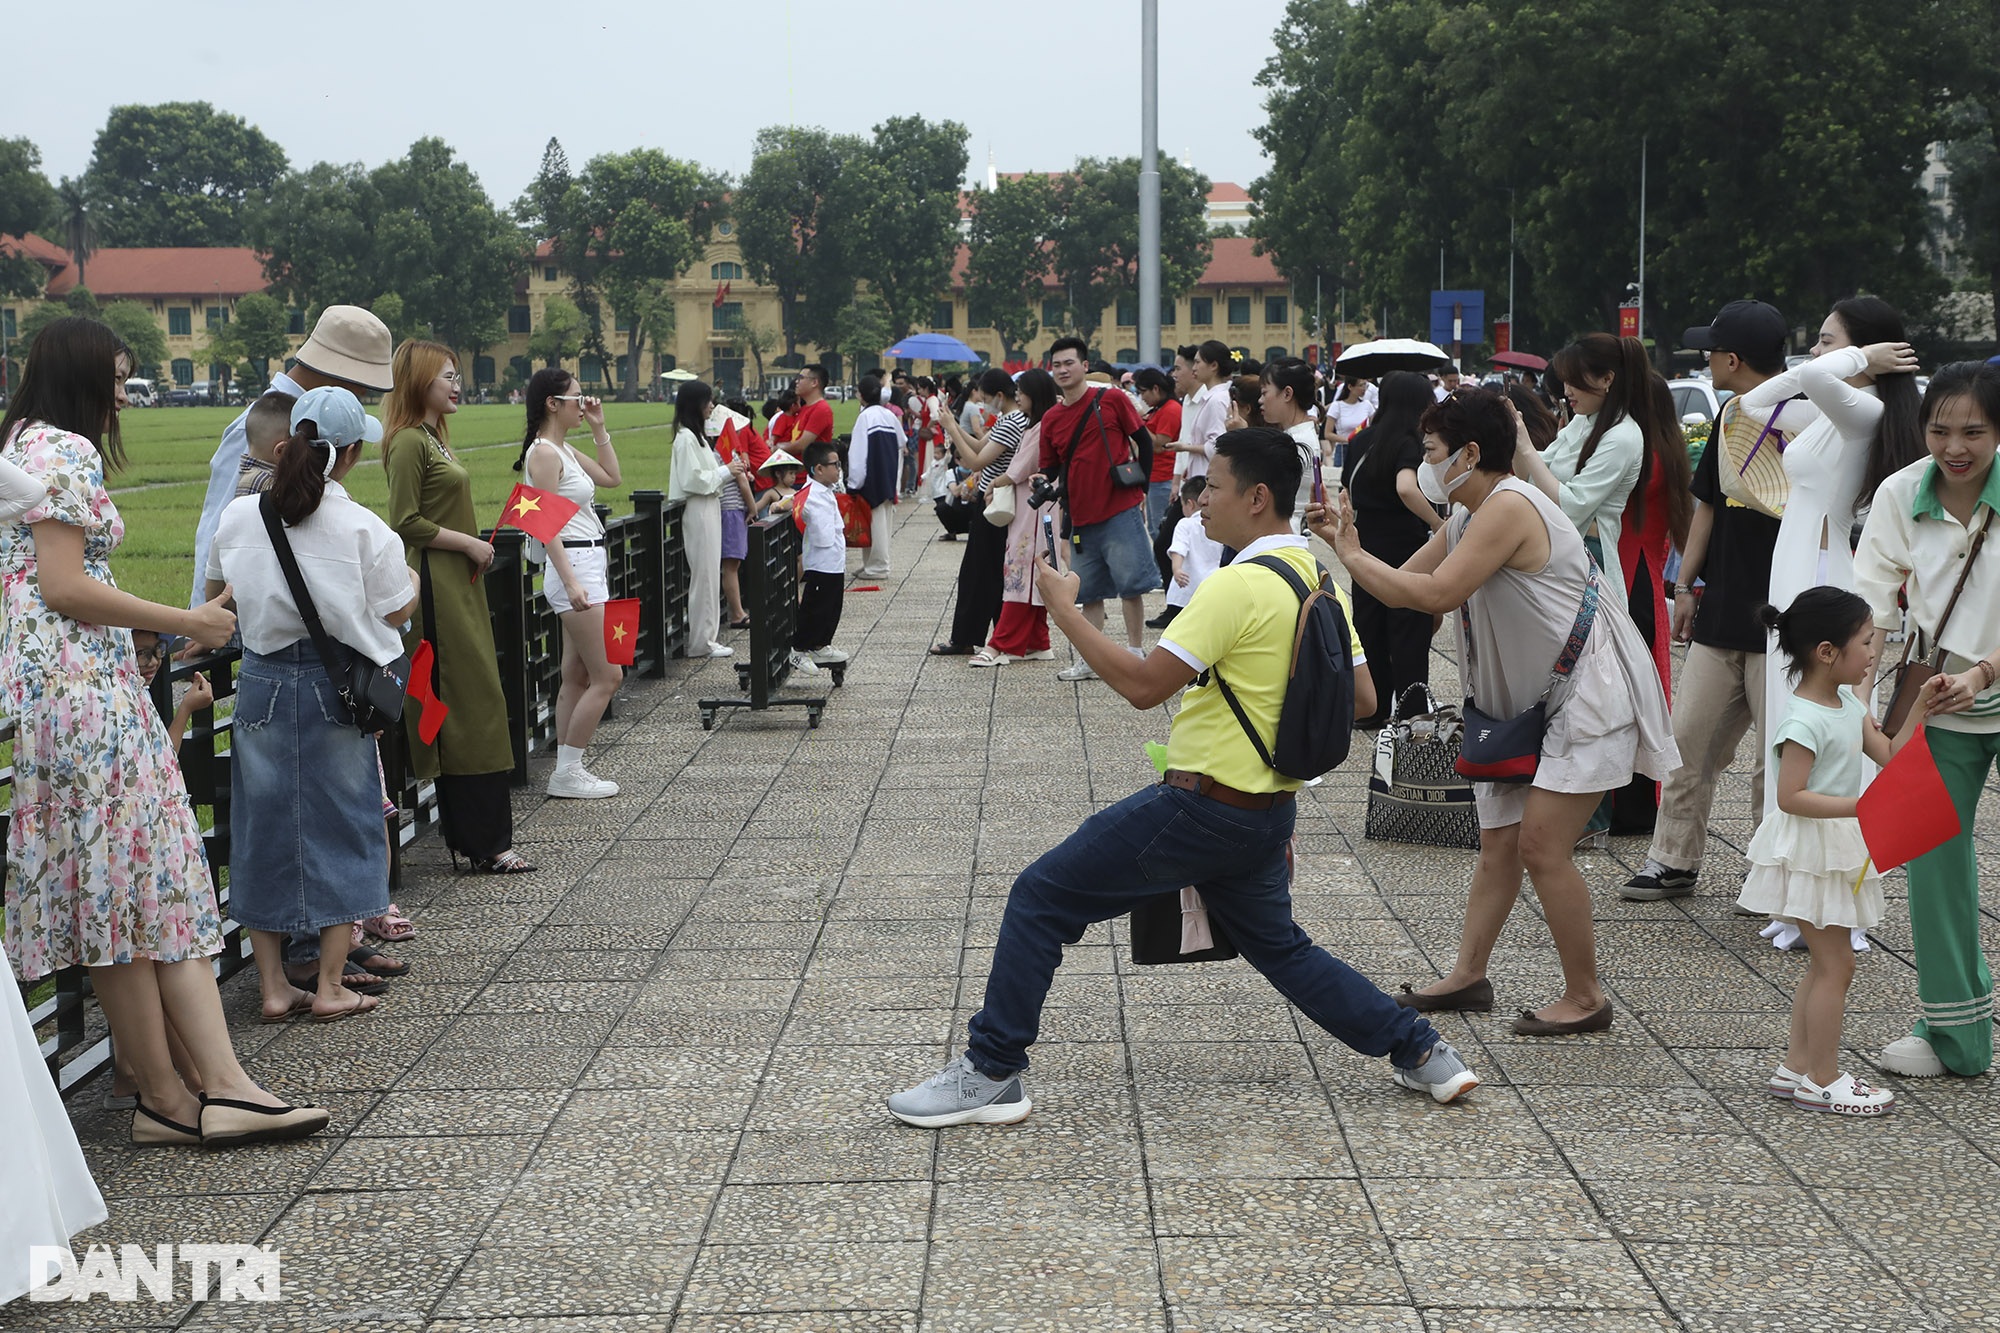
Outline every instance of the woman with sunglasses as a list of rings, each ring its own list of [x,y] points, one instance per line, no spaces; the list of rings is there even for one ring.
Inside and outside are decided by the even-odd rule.
[[[597,486],[619,486],[621,473],[614,446],[605,427],[601,400],[583,395],[570,372],[551,366],[534,372],[526,389],[527,428],[516,470],[525,472],[528,483],[572,502],[578,509],[549,546],[531,545],[546,552],[543,594],[562,625],[562,678],[554,713],[558,760],[546,790],[551,797],[597,799],[617,795],[619,784],[586,771],[582,757],[622,679],[622,669],[609,663],[604,640],[604,608],[609,596],[604,525],[594,507]],[[595,443],[594,455],[585,455],[567,442],[567,434],[587,422]]]

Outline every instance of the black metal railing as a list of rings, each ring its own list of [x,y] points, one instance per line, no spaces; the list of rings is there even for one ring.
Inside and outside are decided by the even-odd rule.
[[[553,744],[553,708],[560,683],[560,625],[536,588],[540,568],[527,561],[523,534],[508,528],[489,534],[497,553],[486,583],[518,783],[526,782],[528,756]],[[175,687],[198,672],[207,676],[217,704],[193,715],[179,750],[183,779],[204,828],[203,843],[225,930],[217,973],[225,978],[250,962],[250,939],[228,913],[230,799],[229,702],[234,698],[239,651],[229,649],[167,664],[154,679],[151,697],[165,719],[174,716]],[[652,678],[664,675],[668,658],[685,654],[688,578],[678,505],[669,506],[660,491],[632,493],[633,512],[607,521],[607,564],[611,595],[641,600],[641,633],[633,671]],[[111,1053],[84,968],[69,968],[22,988],[52,1076],[64,1092],[103,1068]],[[401,849],[437,825],[438,809],[434,784],[413,775],[399,727],[383,736],[380,747],[388,793],[399,810],[391,827],[391,887],[401,883]],[[0,840],[5,840],[15,771],[10,761],[0,768]],[[13,719],[0,719],[0,745],[13,740]]]
[[[735,666],[739,688],[745,692],[743,698],[701,698],[697,704],[703,729],[712,729],[719,710],[741,708],[756,710],[787,706],[806,708],[809,727],[818,728],[825,701],[823,695],[778,698],[775,693],[787,683],[798,607],[800,537],[789,514],[749,524],[747,554],[741,563],[742,595],[750,623],[748,655]],[[844,665],[831,668],[837,685],[844,674]]]

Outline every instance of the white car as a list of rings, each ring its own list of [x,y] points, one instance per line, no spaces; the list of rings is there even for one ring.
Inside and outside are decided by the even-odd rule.
[[[1669,381],[1668,386],[1672,395],[1676,413],[1684,426],[1698,425],[1715,421],[1723,404],[1732,394],[1727,390],[1717,390],[1709,379],[1703,378],[1686,378]]]

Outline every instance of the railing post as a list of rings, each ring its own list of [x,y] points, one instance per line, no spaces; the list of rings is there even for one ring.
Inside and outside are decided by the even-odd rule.
[[[497,555],[484,580],[494,631],[496,663],[507,711],[508,732],[514,758],[513,781],[525,785],[528,777],[527,759],[536,703],[530,659],[528,600],[531,585],[524,556],[525,535],[513,528],[501,528],[488,534]]]
[[[659,490],[642,490],[631,493],[638,529],[634,591],[641,601],[639,643],[643,674],[650,678],[664,677],[669,650],[669,587],[665,495]]]
[[[683,517],[685,504],[668,505],[663,518],[664,543],[663,556],[666,580],[665,616],[666,636],[663,642],[663,654],[686,657],[688,646],[687,640],[689,577],[685,545]]]

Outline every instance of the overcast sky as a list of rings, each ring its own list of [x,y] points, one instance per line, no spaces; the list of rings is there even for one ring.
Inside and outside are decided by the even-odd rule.
[[[794,0],[605,0],[590,6],[417,6],[373,0],[341,0],[333,28],[309,39],[312,6],[194,11],[167,21],[156,5],[115,0],[89,8],[90,59],[42,96],[22,82],[0,111],[0,135],[31,137],[52,180],[82,172],[111,105],[200,99],[244,117],[282,145],[294,167],[323,160],[378,165],[426,134],[443,137],[476,172],[497,205],[511,205],[535,173],[547,138],[558,136],[576,168],[596,153],[648,146],[738,175],[747,169],[757,129],[786,122],[860,133],[895,113],[956,120],[970,128],[968,176],[981,180],[990,150],[999,170],[1063,169],[1078,157],[1136,154],[1139,147],[1138,0],[1014,0],[994,7]],[[1211,177],[1247,186],[1265,167],[1251,130],[1262,122],[1262,92],[1252,81],[1269,55],[1284,0],[1238,0],[1222,12],[1198,0],[1161,0],[1161,148]]]

